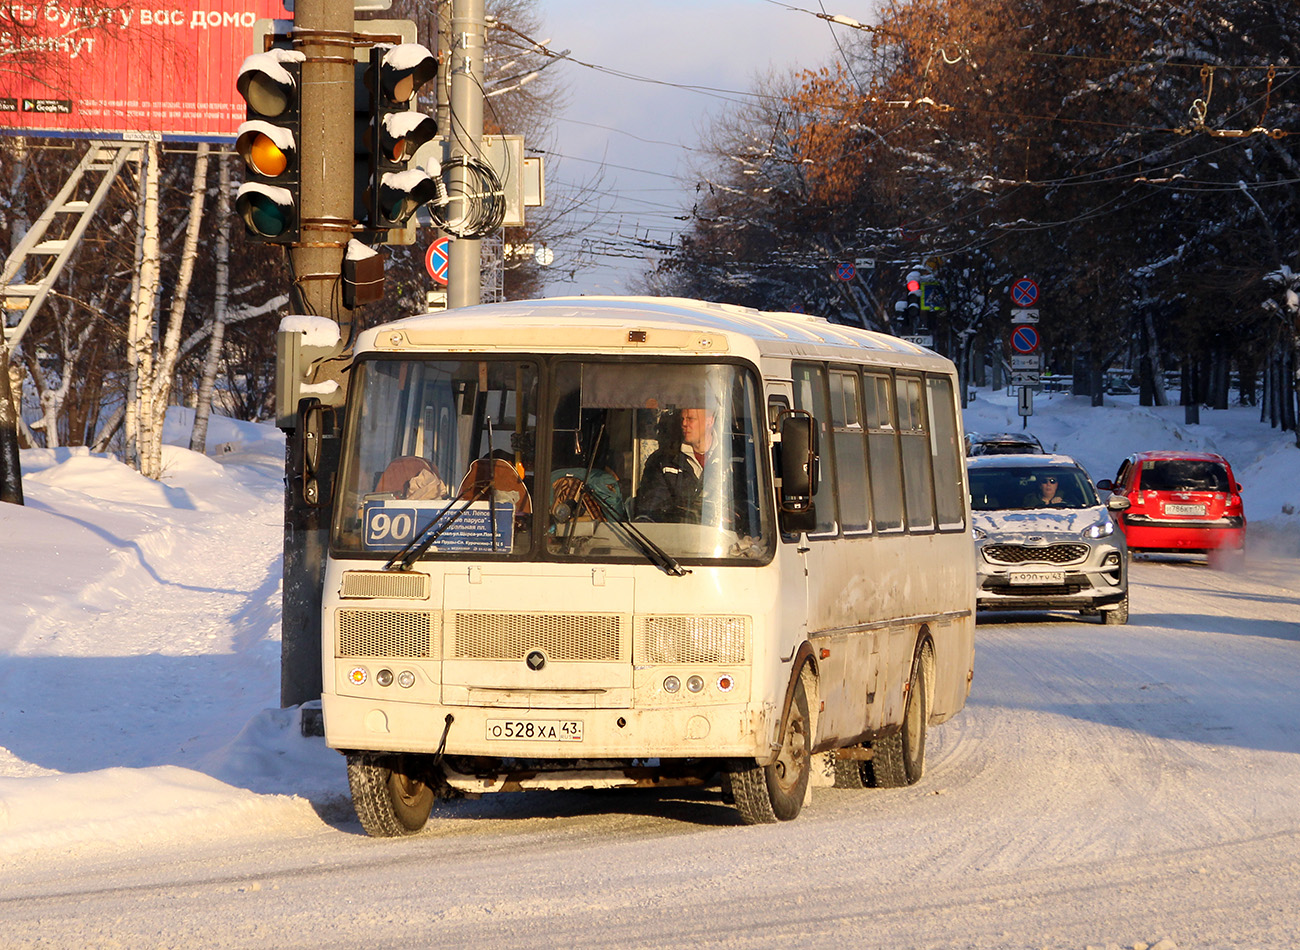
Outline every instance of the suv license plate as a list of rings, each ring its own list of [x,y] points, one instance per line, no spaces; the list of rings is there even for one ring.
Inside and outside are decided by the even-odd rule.
[[[1014,573],[1009,575],[1009,582],[1014,585],[1055,584],[1063,584],[1065,579],[1065,572],[1024,572],[1022,573]]]
[[[583,741],[583,722],[579,720],[537,720],[515,719],[493,719],[486,722],[486,739],[492,740]]]

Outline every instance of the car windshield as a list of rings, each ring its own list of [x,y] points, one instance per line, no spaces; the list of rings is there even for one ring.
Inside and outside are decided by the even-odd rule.
[[[738,365],[710,363],[450,358],[369,358],[355,364],[340,464],[331,549],[338,555],[385,557],[405,563],[417,558],[488,557],[644,561],[675,571],[677,559],[767,560],[774,544],[774,515],[761,451],[763,422],[754,375]]]
[[[972,467],[969,472],[971,491],[972,509],[979,511],[1027,510],[1041,508],[1078,509],[1096,507],[1100,503],[1090,481],[1082,470],[1070,466],[1009,467]]]
[[[1210,460],[1182,459],[1158,459],[1142,461],[1139,489],[1154,491],[1204,491],[1225,493],[1230,491],[1230,482],[1225,466],[1221,463]]]

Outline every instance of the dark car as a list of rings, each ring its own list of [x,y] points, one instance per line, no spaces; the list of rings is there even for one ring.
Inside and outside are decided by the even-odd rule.
[[[1104,480],[1097,486],[1129,501],[1129,506],[1119,518],[1130,552],[1206,554],[1211,557],[1240,557],[1244,549],[1246,522],[1240,488],[1226,459],[1214,453],[1175,451],[1147,451],[1130,455],[1120,466],[1114,481]]]
[[[990,434],[968,433],[965,439],[965,455],[970,456],[1023,454],[1041,455],[1046,453],[1038,439],[1028,433],[1006,433]]]
[[[1085,469],[1072,458],[1060,454],[969,458],[967,466],[971,495],[972,523],[977,552],[977,607],[982,610],[1077,610],[1085,616],[1100,615],[1105,624],[1125,624],[1128,619],[1128,585],[1126,548],[1123,533],[1117,529],[1112,514],[1128,504],[1121,497],[1102,504]]]

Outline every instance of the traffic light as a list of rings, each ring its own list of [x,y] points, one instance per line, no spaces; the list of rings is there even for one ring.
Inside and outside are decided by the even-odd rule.
[[[908,276],[906,283],[907,293],[905,316],[908,326],[913,329],[917,327],[921,308],[922,296],[922,286],[920,272],[912,271]]]
[[[237,192],[235,206],[251,240],[261,243],[294,244],[300,239],[300,178],[299,157],[301,52],[275,49],[247,57],[238,74],[237,89],[247,102],[247,120],[237,129],[236,150],[246,163],[246,179]]]
[[[395,46],[376,46],[371,49],[369,66],[365,71],[366,106],[365,151],[368,163],[364,226],[372,231],[405,230],[407,222],[420,206],[438,197],[442,181],[425,171],[409,165],[417,150],[437,135],[437,124],[433,117],[420,113],[416,107],[418,90],[437,75],[437,59],[421,44],[408,43]],[[383,239],[385,243],[412,243],[414,235],[390,234]]]

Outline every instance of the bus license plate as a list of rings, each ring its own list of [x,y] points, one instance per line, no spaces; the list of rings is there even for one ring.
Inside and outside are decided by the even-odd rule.
[[[1057,584],[1064,584],[1065,572],[1025,572],[1009,574],[1009,582],[1014,585]]]
[[[493,719],[486,722],[486,739],[494,740],[579,741],[583,740],[583,722],[579,720],[541,720]]]

